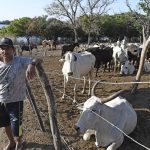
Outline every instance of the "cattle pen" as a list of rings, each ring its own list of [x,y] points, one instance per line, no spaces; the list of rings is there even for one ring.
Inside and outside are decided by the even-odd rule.
[[[56,55],[49,51],[49,56],[42,56],[44,61],[42,65],[52,86],[53,91],[56,104],[56,110],[57,114],[56,115],[58,123],[58,127],[60,132],[61,138],[65,143],[63,149],[70,149],[75,150],[79,149],[86,150],[104,150],[104,148],[97,148],[94,143],[94,139],[91,139],[91,141],[84,141],[81,136],[77,136],[75,131],[74,126],[79,117],[80,111],[73,102],[73,93],[71,92],[73,88],[73,80],[68,84],[67,91],[67,98],[62,101],[61,99],[63,92],[63,78],[61,70],[63,65],[59,61],[60,57],[59,52],[55,51],[57,53]],[[25,128],[24,135],[24,139],[26,142],[26,146],[25,144],[26,149],[41,149],[45,150],[48,149],[52,150],[54,149],[52,137],[50,129],[48,110],[48,107],[46,102],[44,93],[42,90],[41,84],[37,76],[34,80],[29,83],[31,87],[32,92],[36,100],[37,106],[43,121],[46,132],[42,133],[32,110],[28,101],[26,101],[24,117],[25,124],[24,127]],[[142,77],[143,84],[140,84],[138,91],[135,95],[124,94],[133,106],[137,113],[138,117],[138,123],[136,128],[130,136],[137,141],[147,147],[150,147],[150,142],[149,144],[150,139],[149,135],[150,131],[149,127],[150,121],[150,105],[149,100],[150,94],[149,85],[149,74],[144,74]],[[124,76],[120,76],[119,74],[111,72],[104,72],[106,73],[99,72],[98,77],[94,78],[94,81],[99,80],[107,81],[102,85],[98,86],[96,92],[99,97],[105,97],[121,89],[131,88],[131,82],[135,80],[135,75]],[[126,150],[126,149],[130,150],[134,149],[139,150],[145,149],[126,137],[119,150]],[[86,94],[81,94],[79,89],[79,96],[78,98],[80,104],[84,102],[90,97]],[[41,56],[41,51],[40,49],[38,55],[35,50],[35,56]],[[3,139],[0,139],[0,143],[3,143],[7,140]],[[127,84],[120,84],[122,83],[129,83]]]

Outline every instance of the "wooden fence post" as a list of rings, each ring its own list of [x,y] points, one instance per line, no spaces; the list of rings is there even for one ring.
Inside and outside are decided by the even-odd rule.
[[[33,95],[31,91],[31,89],[27,81],[26,82],[26,94],[32,107],[32,108],[34,111],[37,117],[38,122],[41,130],[44,132],[45,132],[45,129],[40,115],[39,111],[38,111],[36,103]]]
[[[50,125],[53,138],[53,139],[55,150],[62,150],[61,140],[59,131],[57,123],[56,115],[55,106],[54,96],[50,85],[49,81],[41,64],[39,62],[36,66],[36,71],[39,78],[45,94],[47,100],[49,115]]]

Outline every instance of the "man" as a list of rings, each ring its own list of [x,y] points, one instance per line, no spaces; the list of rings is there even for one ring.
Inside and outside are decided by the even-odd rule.
[[[6,38],[1,39],[0,44],[0,127],[4,127],[7,136],[9,141],[8,145],[6,146],[4,150],[13,150],[13,149],[17,150],[22,147],[22,125],[23,105],[23,100],[25,99],[26,95],[26,89],[25,82],[26,78],[29,80],[33,79],[33,78],[35,74],[35,65],[41,61],[40,59],[34,59],[30,57],[28,57],[14,56],[15,52],[15,48],[14,48],[12,40],[10,38],[4,37]]]

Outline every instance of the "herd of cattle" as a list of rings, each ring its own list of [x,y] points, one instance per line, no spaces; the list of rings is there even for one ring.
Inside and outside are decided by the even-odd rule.
[[[124,74],[126,75],[135,73],[138,68],[140,59],[141,49],[142,51],[142,46],[136,43],[127,43],[124,39],[122,42],[118,41],[116,42],[118,43],[110,45],[100,44],[96,44],[93,46],[89,48],[83,49],[78,50],[78,53],[84,53],[84,51],[89,52],[94,55],[96,59],[95,62],[94,68],[96,68],[96,75],[94,76],[97,76],[98,71],[100,67],[105,69],[102,71],[106,72],[105,71],[108,67],[109,73],[112,69],[115,73],[117,70],[117,68],[120,72],[120,74]],[[75,47],[78,47],[79,49],[79,45],[78,43],[74,43],[72,44],[66,44],[62,45],[61,50],[61,57],[64,57],[65,53],[69,51],[72,52],[74,51]],[[43,48],[45,48],[47,45],[50,50],[56,50],[57,48],[57,42],[53,40],[43,40],[42,43]],[[147,53],[144,66],[144,70],[145,72],[149,72],[150,70],[150,65],[149,61],[150,55],[150,50],[148,50]],[[24,50],[31,52],[29,53],[32,54],[32,49],[37,49],[37,45],[33,45],[25,46],[27,45],[22,45],[21,48],[21,56]]]
[[[85,140],[89,140],[91,135],[94,134],[96,141],[95,143],[97,147],[101,146],[103,147],[107,147],[107,150],[115,150],[119,148],[123,142],[124,138],[124,134],[130,134],[135,128],[137,124],[137,115],[131,104],[124,98],[119,95],[123,92],[123,90],[119,91],[105,99],[99,98],[95,96],[94,92],[95,88],[98,83],[95,84],[91,91],[91,81],[93,76],[94,68],[96,68],[96,76],[97,76],[99,68],[104,68],[103,71],[107,70],[106,69],[115,71],[119,70],[120,74],[125,75],[134,73],[138,67],[140,59],[141,51],[141,46],[137,44],[128,44],[124,39],[122,42],[118,41],[115,45],[101,45],[97,44],[89,48],[88,48],[74,52],[75,47],[79,47],[78,43],[63,45],[61,49],[61,59],[58,61],[63,62],[62,72],[64,76],[64,90],[63,94],[62,99],[65,99],[66,93],[66,85],[72,76],[75,80],[74,91],[74,98],[73,102],[77,103],[77,88],[80,77],[84,77],[84,84],[82,93],[85,93],[86,78],[88,74],[89,88],[88,93],[91,97],[86,101],[84,103],[82,107],[82,112],[79,119],[76,124],[75,127],[78,133],[84,133],[83,138]],[[145,73],[150,71],[150,65],[149,61],[150,55],[148,50],[145,60],[144,69]],[[50,43],[52,49],[56,49],[56,43],[45,41],[42,42],[44,48]],[[54,43],[55,47],[52,46]]]
[[[97,147],[101,146],[103,147],[107,147],[107,150],[115,150],[119,148],[123,142],[124,138],[124,134],[128,135],[134,130],[137,124],[137,115],[134,109],[130,103],[124,98],[119,95],[125,90],[119,91],[105,99],[99,98],[94,95],[94,90],[97,83],[93,86],[92,92],[91,89],[91,81],[94,68],[96,68],[96,77],[99,68],[104,66],[104,71],[108,66],[109,72],[112,68],[113,64],[114,64],[113,70],[116,71],[118,67],[121,74],[133,74],[138,67],[140,59],[141,49],[138,44],[128,44],[123,41],[122,43],[118,41],[116,45],[111,46],[99,45],[95,45],[83,51],[73,52],[73,48],[65,50],[66,51],[61,53],[64,54],[59,61],[63,63],[62,72],[64,76],[64,92],[62,98],[63,100],[66,95],[66,84],[68,81],[70,76],[78,80],[75,80],[74,91],[74,98],[73,102],[77,102],[77,92],[76,92],[79,80],[82,77],[84,77],[84,84],[82,93],[86,92],[85,91],[86,75],[88,75],[89,86],[88,95],[92,95],[89,99],[85,101],[82,107],[82,112],[80,115],[80,117],[75,126],[77,133],[84,133],[83,138],[85,140],[90,140],[91,135],[95,135],[96,142],[95,143]],[[145,73],[150,71],[149,55],[147,52],[147,56],[145,60],[144,69]],[[62,51],[64,50],[62,47]]]
[[[96,77],[100,66],[101,68],[104,64],[104,72],[108,66],[109,72],[113,65],[113,70],[116,71],[119,67],[120,74],[125,74],[125,75],[129,74],[133,74],[136,70],[139,64],[141,51],[139,46],[136,44],[131,44],[127,45],[124,41],[122,43],[118,41],[117,40],[117,44],[112,46],[98,45],[94,45],[94,46],[83,51],[75,52],[73,52],[73,47],[69,45],[71,47],[70,49],[66,46],[69,49],[65,49],[65,50],[66,51],[61,53],[64,54],[59,61],[64,62],[62,70],[62,72],[64,76],[64,93],[62,99],[64,99],[66,94],[66,84],[68,81],[69,76],[71,76],[75,78],[79,78],[84,77],[84,79],[83,94],[85,91],[85,84],[86,80],[85,79],[88,74],[89,88],[89,96],[90,94],[91,84],[91,80],[93,76],[94,68],[96,68]],[[148,54],[145,60],[144,69],[145,73],[150,71],[150,66]],[[75,80],[74,93],[74,102],[76,102],[76,92],[79,80]],[[62,51],[64,50],[63,47],[62,46]]]

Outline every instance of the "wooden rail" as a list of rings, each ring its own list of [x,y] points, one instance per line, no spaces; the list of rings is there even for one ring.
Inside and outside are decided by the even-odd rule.
[[[51,132],[52,132],[53,139],[55,150],[62,150],[61,140],[59,131],[57,121],[55,107],[56,106],[55,103],[54,97],[51,86],[48,79],[42,66],[39,62],[36,66],[36,72],[38,76],[44,91],[46,98],[48,106],[49,115],[49,119],[51,128]]]
[[[26,94],[29,100],[30,104],[32,107],[32,108],[34,111],[37,117],[38,122],[41,130],[44,132],[46,131],[44,127],[43,122],[42,120],[39,112],[36,104],[35,99],[31,91],[31,89],[27,81],[26,82]]]

